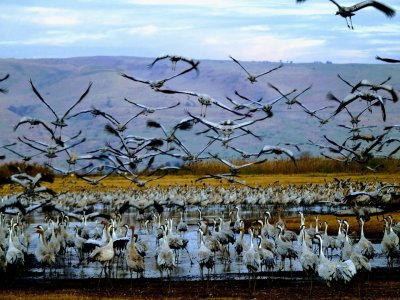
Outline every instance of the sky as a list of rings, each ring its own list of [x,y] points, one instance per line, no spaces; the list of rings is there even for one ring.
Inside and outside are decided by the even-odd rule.
[[[353,18],[354,30],[348,29],[344,18],[336,15],[337,7],[328,0],[310,0],[298,5],[295,0],[200,0],[106,0],[1,0],[0,5],[0,58],[59,58],[83,56],[127,56],[154,57],[164,54],[174,54],[200,59],[229,59],[229,54],[240,60],[261,61],[288,61],[299,62],[330,61],[336,63],[377,63],[374,56],[400,58],[400,4],[398,0],[387,0],[381,1],[397,11],[395,18],[388,18],[381,12],[373,8],[361,9]],[[342,0],[340,4],[350,6],[358,1]]]

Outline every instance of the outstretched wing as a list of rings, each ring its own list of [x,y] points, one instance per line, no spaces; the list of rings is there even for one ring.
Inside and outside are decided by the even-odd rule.
[[[241,63],[231,56],[229,56],[232,60],[240,66],[248,75],[248,76],[252,76],[243,66]]]
[[[278,65],[280,66],[271,69],[256,76],[255,77],[257,78],[270,73],[274,71],[283,67],[283,64]]]
[[[34,85],[31,79],[30,78],[30,83],[33,90],[36,95],[50,110],[55,116],[58,120],[58,116],[51,106],[47,103],[38,91]]]
[[[363,1],[353,6],[353,11],[357,11],[366,7],[372,6],[373,7],[379,10],[385,14],[386,16],[390,18],[395,16],[395,10],[388,6],[384,4],[377,1],[373,1],[367,0],[368,1]]]
[[[76,103],[71,106],[65,113],[62,118],[63,119],[68,115],[70,111],[84,99],[87,95],[88,94],[93,83],[91,82],[90,81],[88,87],[85,91],[81,96]]]
[[[388,58],[382,58],[378,56],[376,56],[376,59],[379,60],[390,63],[400,63],[400,60],[396,59]]]

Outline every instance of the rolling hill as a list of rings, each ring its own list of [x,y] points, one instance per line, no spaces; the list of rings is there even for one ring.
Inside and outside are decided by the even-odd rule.
[[[179,101],[180,105],[173,109],[159,112],[146,116],[140,116],[129,124],[126,134],[150,137],[164,136],[160,130],[146,127],[146,119],[156,119],[168,128],[185,117],[187,110],[196,115],[200,115],[200,105],[195,97],[184,95],[171,95],[156,93],[144,84],[134,82],[120,76],[121,72],[146,80],[158,80],[170,76],[183,69],[183,65],[179,62],[175,73],[171,67],[171,63],[167,60],[159,62],[151,70],[147,66],[153,59],[134,57],[80,57],[65,59],[0,59],[0,77],[9,72],[10,77],[7,81],[1,82],[0,86],[8,89],[9,93],[0,96],[1,115],[0,122],[0,145],[15,141],[18,136],[26,136],[41,141],[49,140],[47,134],[44,130],[23,125],[14,132],[12,127],[25,115],[51,120],[53,116],[34,94],[29,84],[30,78],[50,105],[61,115],[76,101],[92,81],[93,85],[89,94],[73,111],[75,112],[96,107],[114,116],[122,122],[140,110],[125,101],[124,98],[153,107],[169,105]],[[262,97],[266,102],[279,96],[267,83],[271,83],[286,93],[295,88],[300,91],[312,84],[312,88],[297,99],[309,108],[314,109],[327,105],[337,105],[326,99],[327,92],[332,91],[339,99],[343,99],[351,89],[342,81],[337,78],[338,73],[353,85],[363,79],[367,79],[373,82],[380,82],[391,76],[390,84],[399,90],[400,86],[400,69],[398,65],[380,64],[285,63],[284,67],[258,79],[253,85],[246,79],[246,75],[240,67],[231,60],[221,61],[204,60],[199,64],[200,75],[192,72],[167,82],[165,88],[190,91],[207,94],[230,107],[225,96],[241,101],[234,94],[235,90],[253,100]],[[274,116],[251,127],[254,132],[264,137],[261,141],[249,136],[241,137],[231,143],[250,152],[259,151],[264,144],[289,143],[305,143],[309,139],[319,142],[325,134],[340,141],[348,135],[348,131],[337,126],[337,124],[349,124],[349,116],[345,113],[339,115],[326,125],[321,126],[317,120],[306,115],[298,105],[288,107],[283,101],[273,107]],[[85,114],[71,120],[71,125],[63,129],[63,135],[72,135],[81,129],[87,141],[79,148],[73,150],[80,153],[103,147],[105,142],[115,139],[104,131],[105,120],[99,117],[95,118],[89,114]],[[399,124],[400,103],[387,102],[388,119],[384,124],[377,108],[363,117],[363,125],[378,125],[374,133],[380,133],[384,125]],[[206,128],[201,125],[197,125],[192,131],[179,134],[183,142],[190,145],[191,149],[200,149],[207,139],[194,133]],[[211,105],[208,109],[206,118],[214,122],[219,122],[226,119],[234,119],[235,115]],[[259,62],[244,62],[247,69],[256,74],[277,66],[278,62],[257,61]],[[229,150],[214,143],[212,150],[228,155],[233,155]],[[303,144],[301,152],[319,153],[319,149]],[[20,145],[16,148],[23,152],[32,153],[26,146]],[[321,112],[322,116],[327,117],[333,108]],[[15,158],[11,153],[7,153],[8,160]]]

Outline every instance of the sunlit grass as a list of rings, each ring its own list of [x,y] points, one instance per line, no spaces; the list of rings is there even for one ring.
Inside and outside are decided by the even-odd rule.
[[[267,161],[261,164],[253,165],[242,170],[237,179],[254,187],[259,186],[263,187],[273,184],[297,184],[322,183],[331,181],[335,178],[348,178],[359,181],[376,181],[397,182],[400,163],[398,159],[377,159],[370,165],[383,165],[374,172],[358,164],[346,164],[336,161],[318,157],[304,156],[296,161],[297,168],[291,160],[277,160]],[[110,176],[96,185],[92,185],[72,174],[65,176],[54,176],[53,172],[41,165],[35,164],[31,165],[20,163],[11,163],[0,166],[1,190],[2,194],[20,190],[16,184],[10,184],[10,176],[18,171],[25,172],[33,176],[40,171],[45,179],[44,185],[58,192],[63,191],[96,190],[102,189],[107,190],[133,188],[139,188],[133,183],[119,176]],[[222,185],[227,186],[231,184],[225,180],[208,179],[199,181],[201,175],[212,174],[229,173],[228,167],[217,161],[203,161],[183,167],[180,171],[173,171],[168,175],[160,179],[147,183],[144,188],[154,186],[160,186],[165,187],[179,185],[201,186],[206,185]],[[146,180],[154,177],[143,174],[140,179]],[[236,160],[232,162],[239,165],[249,162]]]

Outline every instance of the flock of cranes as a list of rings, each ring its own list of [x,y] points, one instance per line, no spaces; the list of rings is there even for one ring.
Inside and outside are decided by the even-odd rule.
[[[387,202],[399,198],[398,186],[340,180],[336,180],[327,184],[283,187],[279,185],[254,190],[248,187],[231,186],[226,188],[175,186],[168,189],[157,187],[141,190],[104,192],[96,191],[66,192],[44,202],[48,217],[44,220],[30,224],[27,214],[33,214],[39,201],[30,202],[36,207],[23,216],[20,212],[13,216],[11,210],[6,210],[7,214],[0,213],[0,270],[12,274],[43,267],[44,277],[80,269],[82,275],[86,269],[93,268],[86,276],[94,276],[93,265],[102,267],[98,278],[103,276],[116,278],[152,276],[159,272],[162,283],[165,273],[170,281],[173,276],[195,274],[204,279],[204,268],[207,272],[207,281],[213,275],[225,272],[249,273],[249,293],[254,293],[257,276],[270,277],[283,271],[302,271],[313,280],[318,277],[329,285],[334,283],[345,284],[362,275],[371,272],[375,259],[386,258],[388,267],[393,267],[400,254],[399,238],[400,226],[389,214],[383,219],[385,227],[382,233],[374,236],[373,244],[365,233],[364,224],[370,220],[369,212],[358,208],[359,229],[350,230],[350,224],[344,217],[328,223],[323,215],[310,214],[310,205],[328,203],[337,206],[346,193],[355,195],[354,189],[359,190],[354,198],[367,203],[364,196],[370,191],[381,190],[375,197]],[[298,215],[290,217],[297,220],[292,230],[288,230],[286,219],[281,210],[289,207],[298,208]],[[297,201],[301,198],[303,203]]]
[[[257,276],[263,272],[275,272],[292,268],[292,262],[300,264],[302,271],[312,278],[318,276],[329,284],[333,282],[348,283],[358,274],[371,271],[371,263],[377,255],[384,255],[390,268],[399,256],[399,226],[390,215],[384,218],[385,227],[378,250],[365,236],[364,223],[368,221],[371,211],[361,205],[385,209],[399,197],[397,183],[368,185],[337,180],[326,185],[253,187],[240,180],[240,172],[251,165],[262,164],[272,156],[284,156],[297,167],[295,150],[300,151],[305,145],[318,148],[322,156],[345,163],[357,163],[372,171],[377,167],[373,163],[375,157],[394,157],[400,150],[399,125],[391,124],[382,127],[363,124],[363,120],[373,117],[378,122],[386,122],[389,107],[398,103],[398,93],[390,82],[391,76],[376,83],[366,78],[358,82],[351,82],[338,73],[338,79],[350,89],[342,98],[327,90],[326,97],[332,104],[311,109],[301,98],[312,89],[312,84],[302,88],[284,89],[266,79],[268,85],[278,98],[266,101],[262,98],[254,99],[235,89],[236,100],[229,96],[223,101],[204,93],[167,87],[177,77],[200,72],[200,61],[176,55],[163,55],[154,59],[147,67],[151,68],[165,60],[171,61],[171,75],[160,79],[144,79],[123,72],[119,76],[154,92],[178,99],[157,108],[124,98],[137,112],[129,116],[116,116],[93,105],[90,109],[75,111],[88,96],[96,83],[91,82],[75,102],[63,113],[57,112],[33,82],[29,81],[33,94],[51,113],[52,119],[24,115],[14,127],[14,131],[22,132],[26,126],[43,129],[47,137],[45,141],[23,134],[14,142],[0,147],[1,151],[28,162],[36,159],[61,176],[76,175],[77,179],[96,185],[109,176],[117,175],[136,185],[137,189],[113,192],[55,192],[43,185],[42,174],[30,174],[25,170],[15,169],[9,180],[23,191],[4,196],[0,203],[0,272],[20,271],[30,267],[29,258],[33,254],[37,263],[52,270],[70,267],[69,263],[74,260],[77,267],[84,268],[94,262],[102,264],[100,276],[116,276],[125,270],[143,277],[153,264],[163,280],[165,272],[170,279],[185,255],[192,265],[198,263],[202,279],[206,268],[209,279],[218,264],[229,265],[234,259],[249,272],[249,290],[253,294]],[[322,143],[310,140],[303,143],[264,144],[264,135],[255,126],[261,128],[273,117],[277,106],[282,105],[290,109],[295,106],[315,121],[316,125],[326,126],[339,115],[347,117],[347,123],[337,125],[349,131],[344,141],[324,134]],[[269,211],[262,215],[256,213],[269,206],[294,207],[321,205],[335,208],[348,204],[360,223],[359,239],[351,240],[348,221],[338,219],[337,234],[328,234],[328,223],[319,223],[318,218],[308,228],[302,210],[298,230],[290,231],[281,217],[275,216],[273,222]],[[212,160],[227,167],[227,173],[207,173],[196,180],[217,179],[234,184],[228,188],[196,187],[144,188],[149,181],[161,179],[169,173],[205,160]],[[111,138],[94,149],[77,154],[80,145],[88,141],[83,130],[74,128],[74,118],[84,115],[106,123],[101,125]],[[356,11],[371,6],[393,18],[395,11],[378,1],[364,1],[348,8],[330,0],[338,9],[337,14],[345,18],[349,28],[353,29],[352,18]],[[201,106],[200,111],[187,110],[180,120],[167,126],[159,116],[181,106],[180,97],[195,98]],[[242,62],[231,56],[234,63],[245,72],[246,80],[253,86],[273,72],[279,72],[285,65],[279,64],[256,75]],[[52,211],[52,216],[31,226],[26,216],[40,211]],[[238,139],[246,139],[251,143],[262,143],[254,153],[234,145]],[[148,129],[159,136],[140,136],[134,128],[144,120]],[[220,149],[240,155],[244,163],[238,164],[219,154]],[[188,145],[183,134],[197,128],[195,145]],[[218,110],[230,117],[217,120],[210,117],[210,110]],[[0,81],[3,86],[13,76],[7,73]],[[396,59],[376,57],[381,61],[399,63]],[[252,216],[247,218],[240,215],[242,209]],[[1,86],[0,93],[8,92],[7,88]],[[189,225],[185,218],[192,212]],[[199,217],[192,215],[198,209]],[[148,263],[154,258],[155,264]]]
[[[306,145],[321,149],[320,154],[327,158],[347,163],[357,163],[372,171],[376,167],[370,162],[377,157],[394,157],[400,149],[397,125],[387,125],[382,129],[375,129],[379,134],[370,134],[377,125],[363,125],[363,119],[370,120],[372,113],[378,124],[379,120],[375,113],[380,113],[382,122],[386,122],[388,107],[398,102],[397,90],[390,84],[391,76],[377,83],[367,79],[352,83],[339,74],[337,78],[349,87],[349,93],[341,99],[331,91],[327,91],[327,99],[333,104],[312,108],[300,98],[312,89],[312,84],[298,92],[296,88],[285,91],[268,81],[268,86],[278,94],[277,98],[267,102],[262,99],[253,100],[236,90],[237,101],[228,96],[226,103],[206,94],[190,91],[182,91],[163,87],[165,82],[193,71],[199,72],[199,61],[174,55],[165,55],[157,58],[148,66],[152,67],[163,59],[169,59],[176,71],[176,63],[180,62],[187,67],[173,75],[160,80],[142,80],[121,72],[121,76],[138,83],[148,85],[153,92],[177,97],[184,95],[197,98],[201,107],[199,116],[192,110],[185,110],[186,116],[169,128],[161,120],[152,117],[179,108],[181,102],[179,98],[175,101],[159,107],[152,107],[142,103],[124,98],[126,102],[139,111],[121,121],[121,117],[95,107],[76,112],[76,108],[90,93],[93,84],[91,82],[78,99],[62,114],[57,112],[43,96],[31,79],[30,85],[36,98],[48,108],[54,118],[47,120],[32,116],[24,116],[14,126],[14,130],[20,132],[26,125],[43,130],[48,137],[46,141],[24,135],[18,137],[16,142],[0,147],[26,162],[36,159],[43,162],[56,173],[65,176],[75,174],[81,179],[95,185],[111,175],[118,175],[140,187],[153,180],[164,177],[169,172],[178,170],[200,161],[212,160],[228,166],[229,172],[218,174],[207,174],[199,179],[217,178],[246,185],[240,178],[240,172],[247,167],[265,162],[269,156],[281,156],[290,159],[297,168],[295,151],[302,151]],[[337,125],[348,130],[348,134],[343,141],[324,135],[324,144],[312,140],[294,143],[265,144],[260,145],[257,152],[249,152],[235,145],[237,140],[249,140],[252,144],[263,143],[264,135],[261,130],[269,119],[274,117],[275,107],[284,103],[289,108],[296,106],[322,126],[329,126],[330,121],[340,115],[342,120],[348,115],[347,123]],[[75,149],[87,141],[83,129],[74,130],[73,122],[74,118],[82,115],[104,120],[104,131],[109,134],[111,139],[105,142],[103,146],[77,154]],[[281,64],[258,75],[252,75],[241,62],[231,57],[246,73],[249,81],[252,85],[268,74],[283,68]],[[162,135],[148,137],[136,135],[135,127],[144,120],[147,127]],[[218,146],[245,160],[250,160],[240,165],[220,156]],[[188,145],[183,135],[195,128],[201,129],[195,135],[196,145]],[[207,116],[207,108],[232,116],[218,121]],[[155,175],[156,179],[145,178],[148,174]],[[27,154],[16,148],[26,147]],[[94,179],[92,175],[102,175]]]

